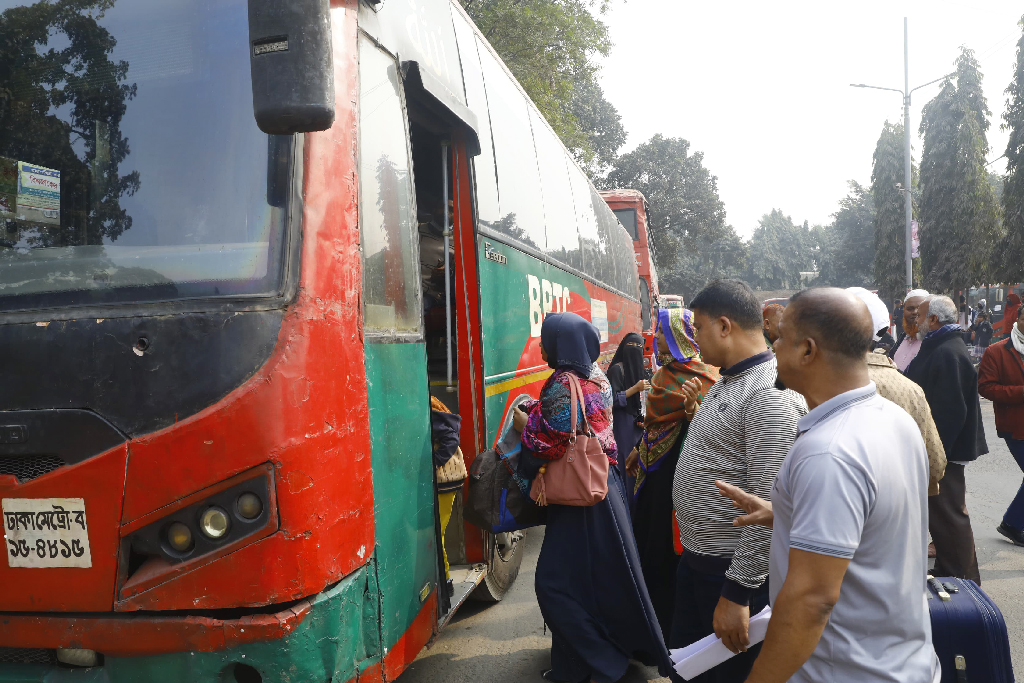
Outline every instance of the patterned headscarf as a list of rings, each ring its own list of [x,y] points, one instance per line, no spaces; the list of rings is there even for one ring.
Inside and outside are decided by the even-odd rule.
[[[688,309],[659,309],[657,329],[663,330],[668,349],[657,349],[659,363],[663,365],[674,361],[685,362],[699,355],[700,351],[695,338],[695,334],[692,322],[694,314]]]
[[[702,363],[692,323],[693,315],[689,309],[661,309],[659,313],[658,327],[663,330],[668,349],[668,353],[659,353],[659,361],[662,365],[652,379],[652,390],[648,393],[644,435],[639,446],[639,468],[635,492],[639,492],[648,473],[659,468],[661,459],[676,443],[684,426],[687,422],[685,415],[685,397],[682,391],[682,385],[691,378],[697,377],[701,381],[700,400],[705,396],[707,391],[719,378],[718,368]]]

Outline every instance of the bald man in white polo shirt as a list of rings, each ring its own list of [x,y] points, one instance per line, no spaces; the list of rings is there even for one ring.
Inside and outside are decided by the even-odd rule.
[[[735,523],[773,525],[769,583],[773,613],[762,648],[747,683],[817,683],[825,681],[868,683],[932,683],[939,680],[940,668],[932,646],[924,579],[926,572],[928,459],[919,429],[907,412],[878,395],[869,377],[865,359],[872,337],[870,316],[865,305],[851,293],[831,287],[801,291],[789,301],[775,346],[780,380],[806,398],[810,411],[798,422],[798,436],[779,471],[769,503],[721,482],[718,487],[748,514]]]

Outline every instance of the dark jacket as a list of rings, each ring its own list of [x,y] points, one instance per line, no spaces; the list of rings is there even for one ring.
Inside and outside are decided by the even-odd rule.
[[[975,344],[981,347],[988,347],[993,335],[993,329],[990,323],[986,320],[977,321],[971,326],[970,331],[974,333],[974,340]]]
[[[917,355],[907,368],[905,374],[923,388],[949,462],[962,462],[971,461],[988,452],[982,420],[978,390],[978,375],[962,337],[962,330],[955,328],[925,338]]]
[[[1024,440],[1024,362],[1013,346],[1011,338],[987,347],[979,367],[979,393],[993,402],[998,436],[1009,436],[1014,439]]]

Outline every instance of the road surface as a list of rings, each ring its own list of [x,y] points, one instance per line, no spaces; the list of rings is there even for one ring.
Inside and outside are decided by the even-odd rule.
[[[543,529],[532,529],[527,535],[523,565],[518,579],[503,602],[493,605],[467,603],[429,649],[425,650],[399,679],[399,683],[458,683],[469,682],[518,683],[541,682],[539,672],[549,665],[550,635],[545,635],[533,588],[535,564],[543,536]],[[995,531],[1006,507],[1021,485],[1022,475],[1002,440],[996,437],[991,403],[983,399],[982,408],[990,453],[967,468],[968,506],[973,522],[984,589],[1000,607],[1007,621],[1016,678],[1024,681],[1024,548],[1015,547]],[[659,677],[655,669],[634,664],[623,682],[669,681]]]

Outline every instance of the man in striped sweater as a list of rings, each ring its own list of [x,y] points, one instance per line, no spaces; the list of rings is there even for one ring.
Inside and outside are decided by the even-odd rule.
[[[741,683],[749,672],[760,646],[749,647],[748,618],[769,603],[767,582],[771,530],[761,527],[734,528],[737,510],[719,494],[714,481],[721,480],[768,499],[775,477],[797,433],[797,422],[807,409],[800,395],[775,388],[777,373],[776,359],[764,342],[760,303],[747,283],[726,279],[712,282],[691,301],[696,337],[704,362],[721,367],[721,379],[708,392],[689,426],[675,472],[673,497],[684,553],[678,569],[673,624],[669,647],[678,649],[715,632],[729,649],[741,653],[696,679],[704,683]]]

